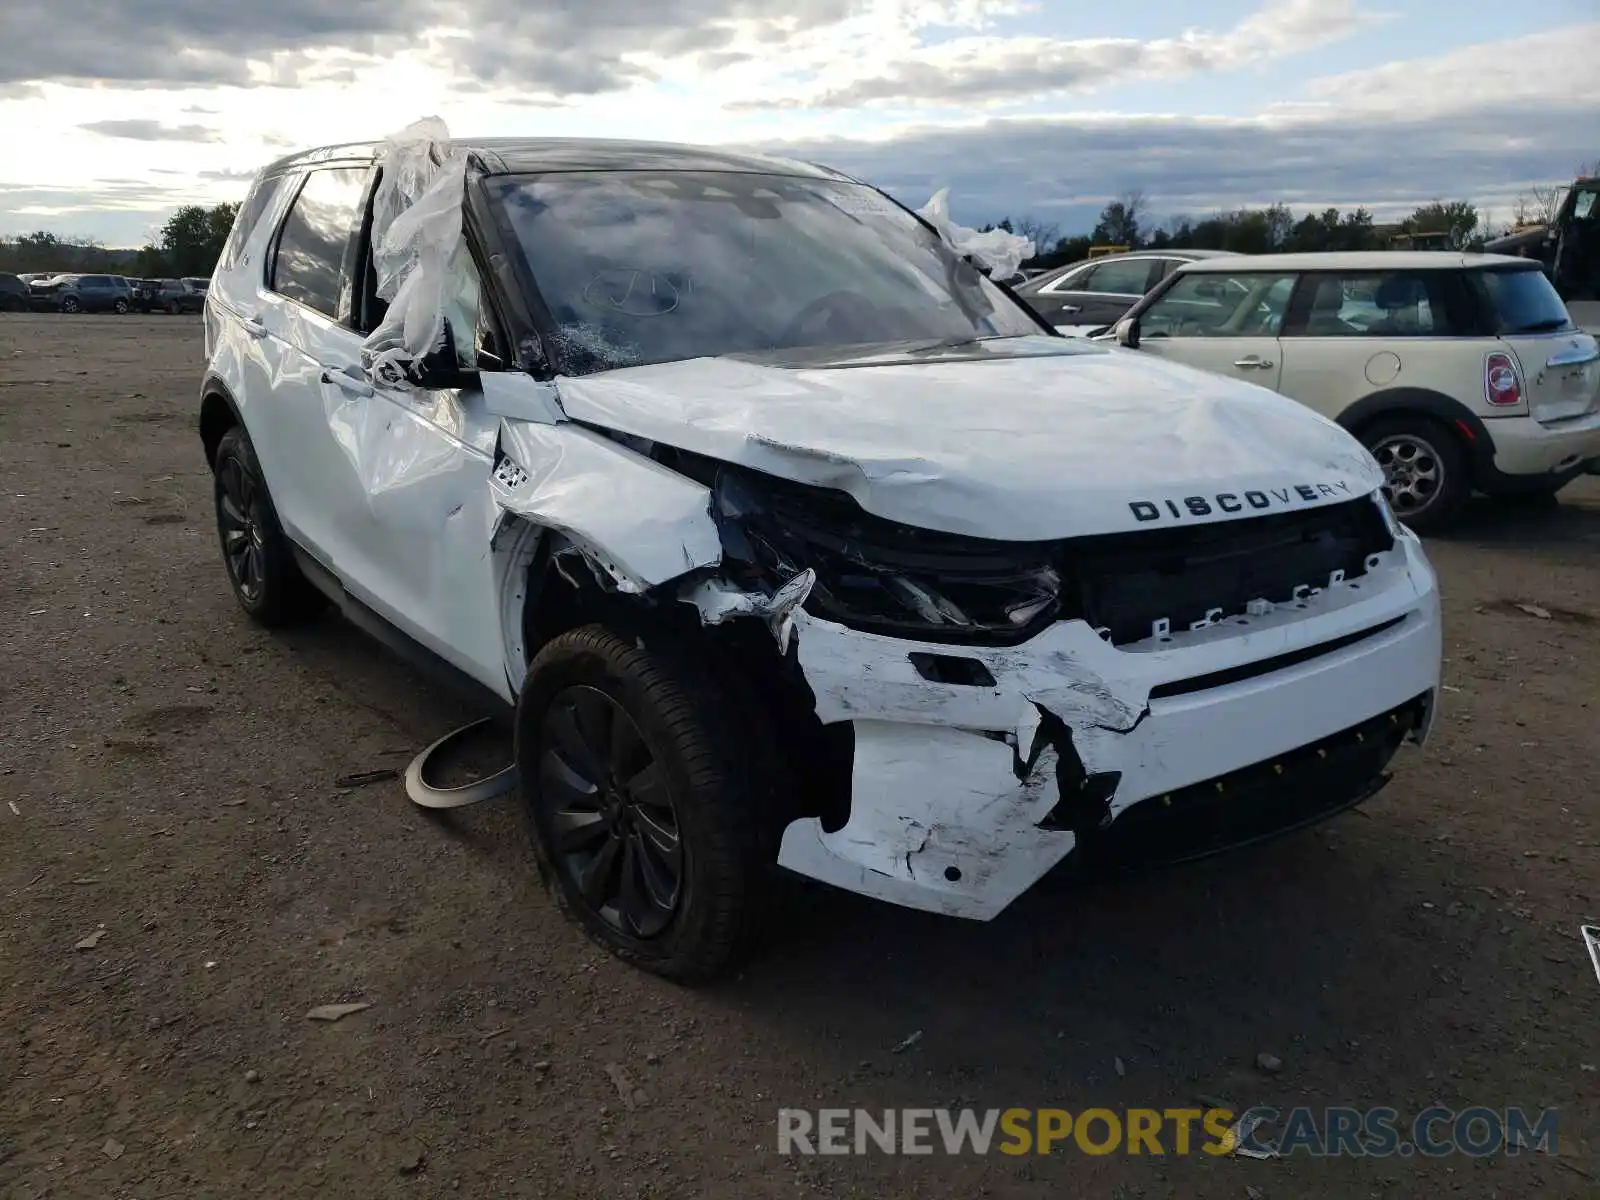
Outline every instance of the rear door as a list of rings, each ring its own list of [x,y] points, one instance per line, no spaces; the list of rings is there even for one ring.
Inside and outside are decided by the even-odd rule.
[[[1139,315],[1141,351],[1277,390],[1280,373],[1279,333],[1297,277],[1293,272],[1230,271],[1183,273]]]
[[[1579,330],[1571,320],[1564,303],[1544,273],[1536,269],[1484,270],[1479,277],[1493,313],[1501,341],[1510,349],[1519,363],[1530,416],[1544,424],[1587,415],[1600,406],[1600,347],[1593,336]]]
[[[372,391],[356,374],[342,373],[338,382],[324,382],[324,362],[341,357],[351,332],[338,322],[342,304],[348,313],[350,290],[347,273],[370,167],[353,165],[320,167],[304,174],[267,254],[264,285],[245,318],[246,329],[262,331],[259,339],[265,378],[255,382],[266,394],[246,397],[246,422],[260,452],[275,506],[289,536],[340,576],[365,574],[364,501],[349,486],[366,396]],[[182,283],[173,281],[177,296],[182,294]]]

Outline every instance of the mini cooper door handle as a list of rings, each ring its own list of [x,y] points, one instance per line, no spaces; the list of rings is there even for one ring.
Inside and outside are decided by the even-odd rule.
[[[255,338],[261,338],[266,336],[268,332],[266,325],[259,317],[245,316],[241,318],[241,323],[246,333]]]
[[[1235,361],[1233,365],[1238,368],[1245,369],[1255,368],[1260,369],[1270,368],[1274,365],[1272,360],[1264,359],[1254,356],[1249,356]]]
[[[343,390],[359,397],[371,397],[374,393],[374,388],[364,381],[353,377],[341,371],[334,371],[324,370],[321,375],[321,381],[325,383],[331,383]]]

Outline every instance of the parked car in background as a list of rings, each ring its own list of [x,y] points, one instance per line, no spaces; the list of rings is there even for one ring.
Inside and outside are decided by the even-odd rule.
[[[1114,337],[1126,347],[1258,384],[1296,399],[1357,434],[1384,469],[1389,500],[1400,518],[1419,529],[1439,528],[1472,492],[1550,497],[1600,458],[1600,344],[1578,328],[1538,262],[1521,258],[1442,252],[1380,251],[1211,258],[1184,265],[1117,324]]]
[[[29,311],[31,305],[28,284],[20,277],[14,274],[0,272],[0,311],[21,312]]]
[[[133,308],[133,292],[126,278],[119,276],[92,274],[67,274],[30,284],[31,304],[34,309],[67,313],[104,312],[127,313]]]
[[[25,283],[30,285],[34,282],[53,278],[59,273],[53,272],[27,272],[25,273],[20,273],[17,277]]]
[[[162,281],[158,279],[138,278],[130,278],[129,282],[132,298],[132,305],[135,312],[148,313],[154,310]]]
[[[186,277],[181,279],[166,279],[157,281],[158,287],[153,303],[153,307],[171,314],[202,312],[205,303],[207,280]]]
[[[1154,250],[1115,254],[1104,254],[1046,272],[1015,287],[1016,294],[1061,333],[1081,335],[1105,328],[1120,318],[1147,292],[1183,264],[1212,257],[1224,257],[1229,252],[1204,250]]]
[[[421,258],[390,307],[375,288],[397,253],[377,220],[416,173],[404,136],[389,162],[381,145],[326,147],[266,167],[242,205],[207,300],[198,432],[213,480],[220,559],[243,611],[266,626],[292,622],[328,599],[389,644],[471,681],[514,723],[521,790],[542,874],[561,909],[616,955],[675,979],[706,979],[753,947],[776,867],[924,911],[988,920],[1070,854],[1081,864],[1191,858],[1315,821],[1368,799],[1400,744],[1427,733],[1440,666],[1439,596],[1421,546],[1382,499],[1383,473],[1347,432],[1264,390],[1051,331],[911,213],[871,186],[818,166],[709,149],[561,139],[428,144],[425,163],[454,161],[418,202],[471,205],[461,242]],[[426,353],[395,339],[444,316],[442,342]]]

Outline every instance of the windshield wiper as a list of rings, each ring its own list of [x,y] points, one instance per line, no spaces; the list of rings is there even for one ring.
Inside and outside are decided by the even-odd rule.
[[[1517,327],[1508,331],[1512,334],[1546,332],[1565,328],[1571,323],[1569,318],[1563,317],[1561,318],[1550,318]]]

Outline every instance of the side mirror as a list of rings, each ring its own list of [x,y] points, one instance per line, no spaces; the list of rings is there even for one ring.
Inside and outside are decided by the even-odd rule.
[[[1140,329],[1138,317],[1126,317],[1116,323],[1114,327],[1114,335],[1116,340],[1121,346],[1131,349],[1138,349],[1140,341]]]
[[[417,387],[430,390],[459,389],[478,386],[478,370],[460,365],[450,325],[446,320],[441,347],[415,362],[407,372],[408,379]]]

